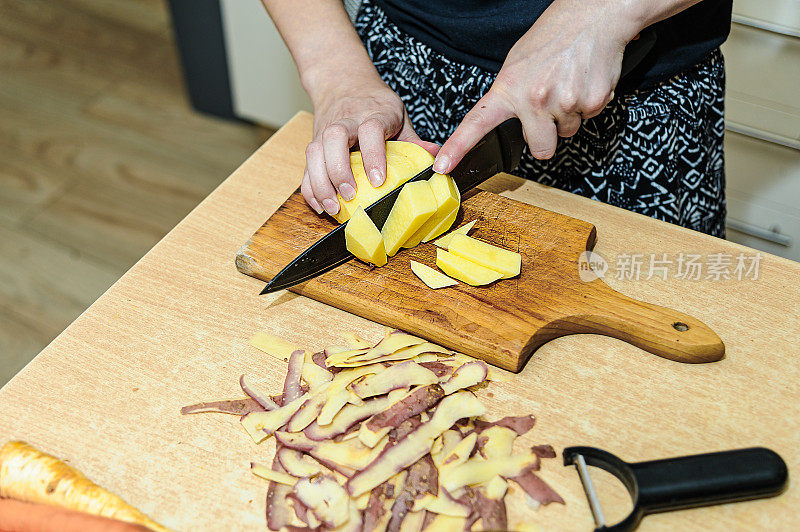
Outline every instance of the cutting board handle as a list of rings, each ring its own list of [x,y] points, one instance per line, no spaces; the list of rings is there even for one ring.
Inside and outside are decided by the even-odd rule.
[[[685,363],[704,363],[718,361],[724,357],[725,347],[718,335],[704,323],[689,315],[673,309],[637,300],[615,291],[600,280],[595,280],[593,289],[587,294],[586,311],[558,320],[558,328],[569,328],[571,333],[597,333],[620,339],[651,353],[672,360]]]

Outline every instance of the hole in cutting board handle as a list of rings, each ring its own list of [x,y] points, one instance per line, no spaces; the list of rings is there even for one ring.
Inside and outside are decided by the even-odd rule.
[[[684,332],[688,331],[690,327],[686,324],[682,322],[676,322],[672,324],[672,325],[674,329],[680,332]]]

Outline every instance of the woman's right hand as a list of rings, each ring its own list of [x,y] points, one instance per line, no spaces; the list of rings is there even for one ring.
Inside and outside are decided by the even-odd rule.
[[[415,142],[436,156],[439,146],[433,143],[422,141],[414,131],[403,103],[398,95],[394,92],[380,79],[358,80],[343,83],[339,73],[335,89],[316,92],[322,96],[314,98],[315,110],[313,139],[306,148],[306,166],[301,185],[301,191],[309,206],[319,214],[324,211],[331,215],[337,214],[339,210],[337,192],[347,201],[356,195],[356,185],[350,166],[350,148],[357,144],[362,154],[366,174],[371,184],[376,187],[385,182],[387,171],[385,141],[389,139]]]

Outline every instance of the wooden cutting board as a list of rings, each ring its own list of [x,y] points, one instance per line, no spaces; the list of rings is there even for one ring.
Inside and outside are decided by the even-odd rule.
[[[487,287],[473,287],[463,283],[436,291],[428,288],[410,271],[410,259],[435,267],[435,247],[431,242],[398,253],[385,267],[373,268],[355,259],[325,274],[290,289],[295,292],[388,326],[399,328],[446,347],[518,373],[533,352],[551,339],[575,333],[596,333],[618,338],[660,356],[680,362],[698,363],[715,361],[724,357],[724,345],[716,333],[698,319],[672,309],[632,299],[612,289],[599,278],[582,281],[578,264],[582,253],[593,248],[597,234],[593,224],[481,190],[465,199],[455,226],[477,219],[470,236],[522,253],[522,271],[520,277],[499,281]],[[237,253],[236,264],[240,272],[267,281],[315,241],[335,227],[333,220],[308,208],[299,192],[295,192],[267,221]]]

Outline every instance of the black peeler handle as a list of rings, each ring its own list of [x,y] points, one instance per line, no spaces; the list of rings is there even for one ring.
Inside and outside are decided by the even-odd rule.
[[[563,453],[565,465],[574,464],[580,468],[589,465],[598,467],[615,475],[626,487],[633,501],[633,511],[624,519],[615,525],[606,526],[598,516],[595,497],[591,481],[587,493],[597,525],[596,532],[622,532],[634,530],[645,514],[774,496],[780,494],[786,487],[788,480],[787,466],[778,454],[766,448],[757,447],[634,463],[628,463],[605,451],[591,447],[569,447]]]
[[[755,447],[743,449],[636,463],[630,465],[638,486],[638,504],[648,513],[746,500],[779,494],[786,483],[788,473],[785,463],[776,453],[766,448]]]

